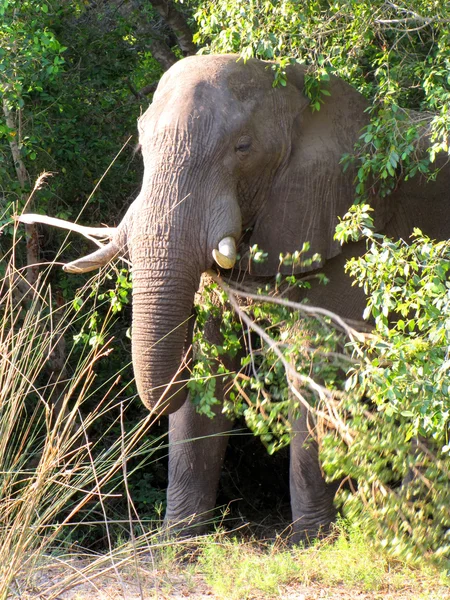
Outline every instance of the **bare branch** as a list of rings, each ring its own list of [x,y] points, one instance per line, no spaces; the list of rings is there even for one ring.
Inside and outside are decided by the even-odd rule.
[[[155,92],[158,84],[158,82],[154,82],[152,83],[147,85],[142,88],[138,92],[138,93],[141,97],[144,96],[148,95]]]
[[[416,31],[428,26],[438,23],[438,24],[449,23],[450,19],[443,19],[436,16],[434,17],[425,17],[408,8],[403,7],[387,0],[385,4],[396,12],[407,16],[395,18],[384,18],[386,19],[378,18],[374,19],[374,23],[385,25],[403,24],[407,25],[409,24],[414,25],[418,25],[408,31]]]
[[[355,339],[363,343],[367,338],[367,334],[357,330],[349,324],[349,322],[338,315],[328,310],[318,307],[303,304],[271,296],[255,294],[247,291],[241,291],[237,289],[232,289],[221,280],[219,281],[216,275],[210,272],[214,280],[228,293],[232,293],[237,296],[250,299],[261,302],[269,302],[290,308],[311,316],[324,316],[329,318],[351,339]],[[361,328],[366,329],[366,324],[361,321]]]
[[[139,100],[143,99],[146,96],[155,92],[158,84],[158,82],[154,82],[149,84],[138,90],[135,88],[129,79],[127,79],[127,84],[132,94]]]

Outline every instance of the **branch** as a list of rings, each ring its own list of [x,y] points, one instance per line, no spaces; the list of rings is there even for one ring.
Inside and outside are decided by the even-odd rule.
[[[143,99],[146,96],[155,92],[158,84],[158,82],[154,82],[149,84],[138,90],[135,88],[129,79],[127,79],[127,84],[132,94],[139,100]]]
[[[330,318],[341,330],[343,330],[350,339],[355,339],[363,343],[367,337],[367,334],[360,332],[350,325],[349,322],[338,315],[328,310],[318,307],[303,304],[271,296],[262,295],[236,289],[232,289],[221,280],[219,281],[217,277],[210,272],[208,272],[213,278],[226,292],[243,298],[247,298],[261,302],[269,302],[290,308],[311,316],[322,316]],[[365,322],[360,324],[366,329]]]
[[[374,22],[378,24],[412,24],[416,23],[420,25],[416,28],[412,29],[412,31],[437,23],[442,24],[446,24],[450,22],[450,19],[440,18],[436,16],[434,17],[424,17],[417,13],[411,10],[400,7],[392,3],[388,2],[389,5],[400,12],[409,16],[398,18],[375,19]]]
[[[16,139],[16,131],[17,129],[14,115],[8,105],[6,98],[3,98],[3,111],[5,118],[6,125],[10,131],[8,138],[15,169],[16,170],[17,178],[22,189],[24,189],[29,180],[29,176],[20,153],[20,139]]]
[[[178,59],[166,43],[161,40],[154,38],[150,38],[147,43],[148,48],[150,49],[151,53],[155,59],[159,62],[165,72],[166,71],[177,62]]]
[[[25,201],[24,190],[29,180],[29,175],[21,156],[20,126],[17,129],[15,115],[9,106],[6,97],[3,100],[3,112],[6,124],[9,130],[9,144],[16,174],[22,191],[22,197]],[[27,270],[27,280],[32,287],[38,278],[38,268],[36,265],[39,260],[39,241],[37,229],[33,224],[26,224],[26,232],[27,262],[29,266]],[[35,188],[24,205],[30,204],[34,192],[37,188]],[[17,113],[20,115],[20,108]]]
[[[306,409],[310,413],[331,423],[349,446],[353,441],[353,437],[349,428],[332,407],[331,402],[335,399],[336,393],[319,384],[310,377],[299,373],[287,360],[275,341],[268,335],[266,331],[254,322],[242,309],[236,299],[238,293],[232,289],[218,276],[209,272],[209,274],[212,278],[226,293],[230,304],[240,319],[262,339],[264,340],[277,356],[281,362],[285,370],[290,391]],[[328,407],[328,415],[327,413],[312,406],[300,392],[296,386],[296,382],[312,391]],[[270,297],[269,301],[276,300]],[[255,295],[257,299],[262,298]],[[288,301],[282,301],[283,304]]]
[[[148,95],[155,92],[158,84],[158,82],[154,82],[152,83],[147,85],[142,88],[138,92],[138,93],[141,97],[144,96]]]

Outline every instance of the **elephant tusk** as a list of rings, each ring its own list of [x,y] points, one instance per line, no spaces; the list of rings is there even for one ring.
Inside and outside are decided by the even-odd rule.
[[[212,253],[214,259],[218,265],[222,268],[227,269],[231,269],[235,265],[236,259],[236,243],[233,237],[229,236],[224,238],[220,241],[218,245],[218,249],[214,249]]]
[[[91,271],[104,266],[114,258],[120,251],[114,243],[111,242],[98,250],[86,256],[66,264],[62,267],[64,271],[74,273],[82,273]]]

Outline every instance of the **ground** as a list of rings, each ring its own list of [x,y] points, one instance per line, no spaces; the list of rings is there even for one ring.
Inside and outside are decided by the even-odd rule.
[[[415,578],[409,582],[404,582],[400,590],[397,583],[391,590],[389,581],[383,582],[377,590],[364,590],[362,586],[349,586],[342,582],[331,586],[318,581],[311,581],[306,585],[295,581],[278,585],[270,591],[244,589],[241,596],[239,590],[230,585],[228,591],[221,591],[207,583],[197,560],[175,562],[158,567],[154,566],[152,556],[148,555],[136,561],[128,557],[99,555],[90,559],[75,557],[67,559],[46,558],[30,578],[17,581],[12,595],[27,600],[35,599],[80,600],[115,600],[121,598],[127,600],[156,599],[161,600],[180,600],[187,598],[194,600],[252,599],[256,600],[281,598],[287,600],[443,600],[450,599],[450,589],[436,580]]]

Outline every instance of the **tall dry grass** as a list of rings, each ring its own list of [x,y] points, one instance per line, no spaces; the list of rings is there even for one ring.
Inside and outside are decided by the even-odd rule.
[[[67,357],[63,351],[66,344],[91,316],[75,310],[71,302],[55,304],[50,278],[52,265],[42,265],[37,281],[27,281],[27,267],[20,268],[17,263],[18,248],[26,243],[21,226],[15,225],[11,249],[3,259],[4,274],[0,282],[0,599],[5,599],[19,581],[25,587],[42,566],[42,561],[58,546],[60,550],[81,513],[90,503],[95,502],[105,517],[104,525],[109,543],[108,569],[115,568],[115,562],[133,561],[133,547],[140,552],[149,550],[147,533],[137,542],[133,536],[139,519],[128,495],[130,539],[120,549],[114,550],[105,509],[108,498],[105,490],[114,476],[121,473],[127,495],[127,463],[132,458],[153,452],[153,447],[143,440],[153,420],[150,414],[127,432],[122,424],[127,404],[125,386],[116,373],[100,387],[96,380],[96,369],[99,362],[107,359],[111,344],[109,330],[112,313],[107,314],[98,338],[102,343],[87,344],[74,363],[72,344],[67,344]],[[114,427],[120,426],[121,433],[111,446],[104,448],[91,438],[91,427],[108,411],[115,415]],[[80,571],[74,570],[64,583],[65,587],[76,583]],[[79,294],[89,294],[92,288],[92,279]],[[56,587],[52,593],[56,595],[61,588]],[[96,403],[91,402],[93,396],[99,399]],[[85,409],[88,399],[90,410]]]

